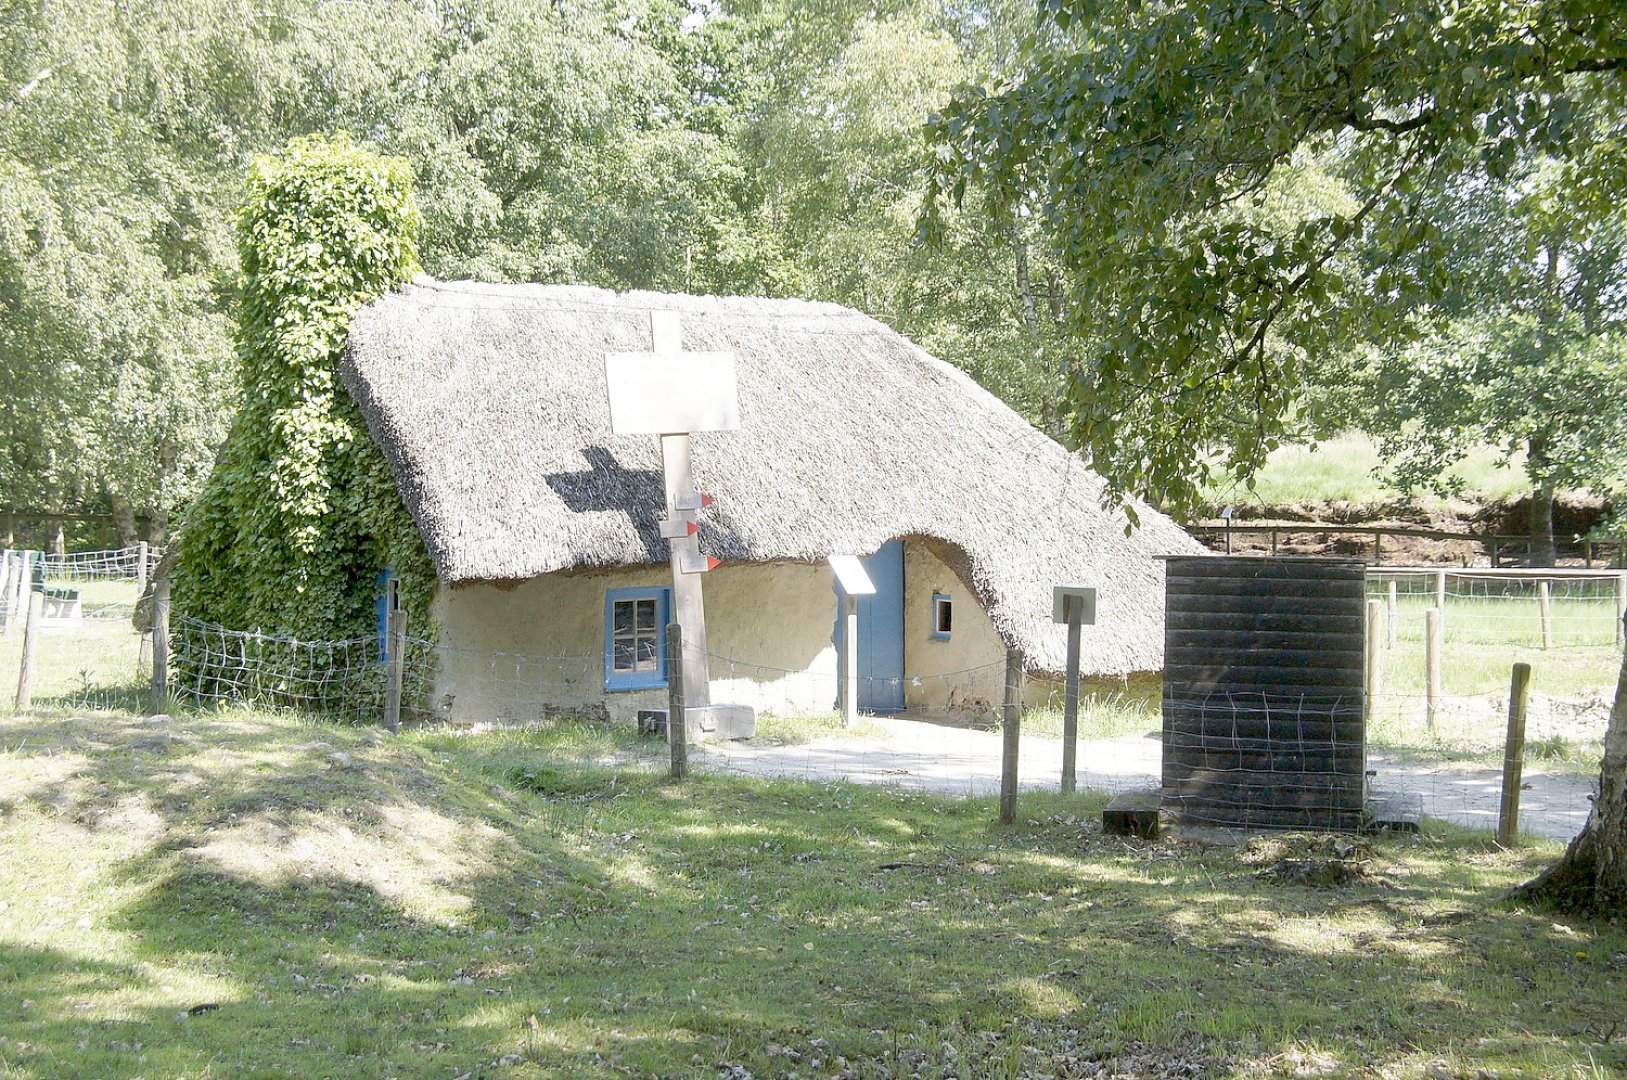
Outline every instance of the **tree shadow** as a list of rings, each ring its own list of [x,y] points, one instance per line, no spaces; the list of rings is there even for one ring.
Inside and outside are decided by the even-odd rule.
[[[1307,1046],[1333,1047],[1338,1068],[1376,1067],[1418,1052],[1456,1053],[1469,1033],[1500,1046],[1538,1035],[1578,1055],[1612,1000],[1596,966],[1627,946],[1619,930],[1570,930],[1499,907],[1475,862],[1504,856],[1490,846],[1401,839],[1381,859],[1439,861],[1425,885],[1383,876],[1336,891],[1263,884],[1230,853],[1102,836],[1092,825],[1100,798],[1024,797],[1025,826],[998,826],[992,800],[947,800],[836,783],[755,781],[702,775],[680,783],[654,773],[563,762],[523,731],[416,745],[329,724],[241,717],[160,723],[136,718],[13,722],[5,738],[24,758],[61,767],[11,798],[85,827],[135,799],[160,820],[151,842],[101,877],[135,885],[97,927],[117,936],[116,961],[92,948],[8,944],[0,952],[0,1016],[9,1016],[0,1055],[41,1075],[169,1075],[211,1068],[230,1075],[516,1075],[609,1073],[718,1075],[720,1061],[770,1076],[841,1056],[874,1070],[953,1045],[962,1075],[994,1074],[1017,1038],[1060,1075],[1139,1042],[1263,1060]]]

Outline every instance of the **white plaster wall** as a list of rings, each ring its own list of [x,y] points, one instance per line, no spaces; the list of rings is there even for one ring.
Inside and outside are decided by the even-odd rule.
[[[558,711],[606,712],[613,719],[631,718],[638,709],[666,707],[665,689],[607,692],[604,688],[604,607],[606,589],[670,584],[670,572],[663,566],[597,572],[547,575],[509,587],[486,584],[438,588],[433,607],[443,647],[432,702],[440,715],[455,722],[534,719]],[[781,711],[826,711],[834,707],[836,658],[832,642],[835,602],[829,566],[782,562],[722,565],[707,575],[704,585],[713,701]]]
[[[999,706],[1003,698],[1005,645],[976,597],[954,571],[925,546],[906,541],[904,619],[906,687],[906,707],[913,709],[969,708],[983,710]],[[953,626],[949,640],[933,637],[932,595],[947,594],[953,603]]]

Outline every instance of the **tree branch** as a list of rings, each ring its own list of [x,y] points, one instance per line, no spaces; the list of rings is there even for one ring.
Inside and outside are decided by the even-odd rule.
[[[1426,126],[1437,118],[1438,114],[1434,109],[1427,109],[1405,120],[1394,121],[1374,116],[1361,116],[1353,109],[1337,115],[1333,118],[1358,131],[1365,132],[1382,131],[1392,134],[1404,134]]]

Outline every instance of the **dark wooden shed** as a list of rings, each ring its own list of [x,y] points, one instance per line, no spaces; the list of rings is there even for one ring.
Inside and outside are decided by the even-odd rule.
[[[1359,560],[1261,557],[1177,557],[1166,560],[1166,664],[1162,707],[1164,808],[1179,822],[1230,827],[1303,828],[1353,831],[1361,827],[1365,796],[1364,662],[1365,566]]]

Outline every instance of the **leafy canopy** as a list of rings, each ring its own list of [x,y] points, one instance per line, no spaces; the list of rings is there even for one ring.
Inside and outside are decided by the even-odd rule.
[[[1073,331],[1095,345],[1069,391],[1077,439],[1118,488],[1152,493],[1174,508],[1195,506],[1211,458],[1246,478],[1303,417],[1296,409],[1312,368],[1351,340],[1384,340],[1407,326],[1409,308],[1446,288],[1448,257],[1421,193],[1478,177],[1502,177],[1528,156],[1552,156],[1569,170],[1564,197],[1580,212],[1603,212],[1627,167],[1623,130],[1627,22],[1616,0],[1244,0],[1045,0],[1022,78],[992,94],[967,90],[928,125],[936,162],[923,228],[934,236],[945,205],[986,184],[995,206],[1032,201],[1070,276]],[[1296,171],[1315,162],[1333,162],[1347,196],[1314,213],[1280,215],[1269,208]],[[1368,266],[1351,257],[1358,244],[1375,257]]]

